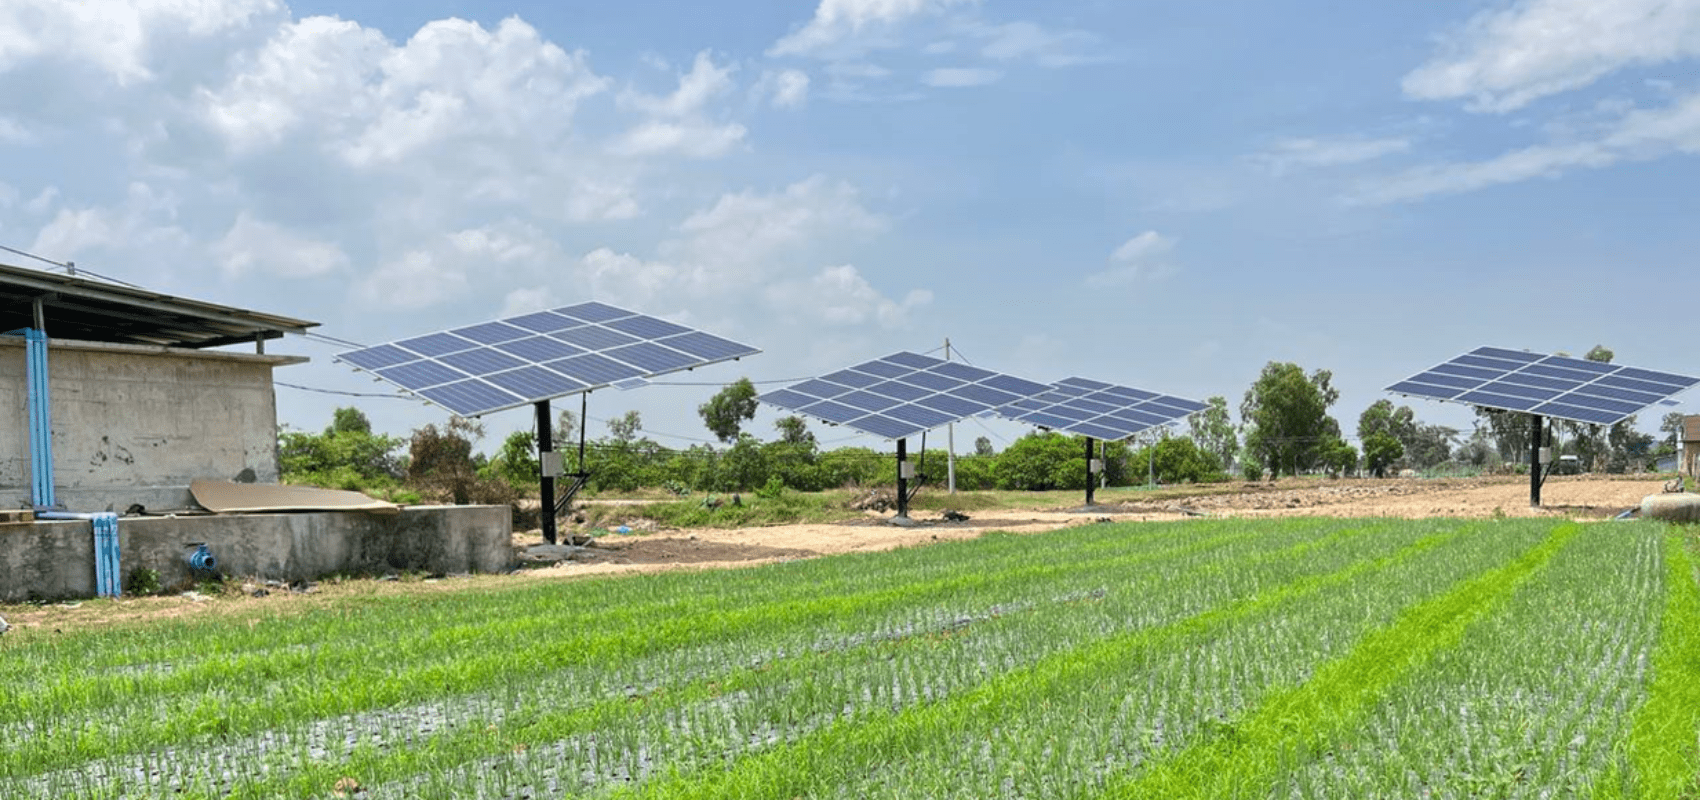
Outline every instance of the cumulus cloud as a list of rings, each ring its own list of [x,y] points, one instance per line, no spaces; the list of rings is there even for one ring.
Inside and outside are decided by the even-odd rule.
[[[228,233],[212,248],[227,275],[236,276],[250,272],[289,278],[315,276],[345,269],[349,266],[349,257],[335,244],[314,239],[257,219],[249,212],[241,211]]]
[[[747,132],[743,125],[733,122],[716,122],[709,117],[709,105],[735,89],[731,76],[736,67],[716,65],[708,51],[697,54],[690,72],[680,75],[677,89],[669,95],[657,96],[630,91],[620,95],[620,105],[643,113],[649,117],[626,132],[611,145],[611,150],[618,155],[631,156],[677,155],[692,158],[712,158],[724,155],[742,142]]]
[[[932,291],[919,289],[909,291],[901,301],[891,300],[875,289],[853,264],[825,267],[807,280],[789,281],[768,287],[766,295],[770,307],[797,316],[801,312],[807,319],[832,326],[855,326],[873,323],[888,328],[899,327],[908,322],[909,312],[929,305],[933,299]]]
[[[775,43],[769,51],[769,55],[823,55],[834,46],[856,38],[887,30],[917,16],[944,11],[950,7],[974,4],[978,0],[821,0],[810,20]]]
[[[1155,280],[1169,276],[1177,270],[1168,259],[1175,246],[1176,240],[1153,231],[1146,231],[1131,238],[1116,248],[1109,257],[1110,268],[1092,274],[1085,279],[1088,286],[1101,288],[1125,285],[1141,280]]]
[[[1003,77],[1001,71],[985,68],[940,68],[931,70],[924,74],[921,82],[936,88],[957,88],[981,86],[997,82]]]
[[[1482,11],[1442,40],[1440,53],[1405,77],[1402,88],[1410,97],[1432,100],[1464,99],[1473,111],[1504,112],[1522,108],[1537,99],[1583,87],[1625,67],[1653,65],[1700,56],[1700,0],[1519,0],[1510,5]]]
[[[786,69],[786,70],[765,72],[752,90],[752,94],[757,103],[767,103],[776,108],[787,109],[801,108],[807,102],[811,81],[808,75],[800,70]]]
[[[967,27],[968,34],[982,41],[980,52],[984,57],[998,61],[1030,61],[1046,68],[1057,68],[1103,60],[1103,56],[1093,54],[1099,43],[1099,38],[1091,33],[1074,30],[1052,30],[1030,21],[1017,21],[1001,24],[978,24]]]
[[[179,36],[208,38],[248,24],[255,19],[282,10],[281,0],[77,0],[8,0],[0,5],[0,72],[33,58],[49,58],[64,62],[90,65],[122,86],[142,82],[155,77],[149,63],[160,38]]]
[[[420,309],[477,294],[479,289],[536,280],[541,276],[558,272],[552,267],[566,261],[557,244],[544,231],[523,222],[510,221],[454,231],[434,237],[385,262],[359,284],[358,293],[364,300],[407,309]],[[511,291],[503,302],[513,301]],[[530,287],[535,295],[539,287]]]

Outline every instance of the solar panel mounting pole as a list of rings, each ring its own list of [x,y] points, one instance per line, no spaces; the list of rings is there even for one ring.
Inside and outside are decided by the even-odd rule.
[[[897,463],[897,520],[908,520],[908,481],[906,476],[907,456],[907,438],[897,439],[896,453]]]
[[[956,481],[954,443],[954,421],[947,426],[947,481],[948,493],[955,494],[956,490]],[[944,359],[948,362],[951,357],[951,346],[948,337],[944,340]]]
[[[1541,504],[1542,471],[1540,461],[1541,450],[1544,444],[1543,438],[1543,416],[1531,414],[1532,423],[1531,436],[1531,445],[1529,466],[1530,470],[1530,503],[1532,508],[1539,508]]]
[[[553,452],[551,411],[549,400],[545,399],[535,403],[540,472],[540,521],[544,540],[549,544],[556,544],[557,540],[555,490],[555,478],[550,463]]]
[[[1088,435],[1085,440],[1086,464],[1086,497],[1085,502],[1086,506],[1091,506],[1094,502],[1095,483],[1094,464],[1094,439]]]

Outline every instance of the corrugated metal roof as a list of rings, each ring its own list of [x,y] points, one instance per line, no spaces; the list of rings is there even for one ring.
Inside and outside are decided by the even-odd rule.
[[[35,303],[40,300],[46,331],[51,338],[201,348],[279,338],[286,333],[302,334],[318,323],[167,295],[129,286],[70,275],[0,264],[0,332],[36,326]]]

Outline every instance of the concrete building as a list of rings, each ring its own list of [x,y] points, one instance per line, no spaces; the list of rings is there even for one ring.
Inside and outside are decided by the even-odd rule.
[[[273,369],[307,361],[303,356],[264,355],[264,342],[314,327],[317,323],[183,299],[80,277],[0,265],[0,333],[28,328],[45,331],[51,342],[48,351],[53,470],[58,503],[71,511],[124,511],[136,505],[159,510],[190,507],[189,482],[197,477],[276,483],[278,476]],[[0,508],[29,507],[32,475],[27,419],[26,342],[19,336],[0,337]],[[250,353],[206,349],[239,343],[250,345]]]
[[[1700,477],[1700,415],[1688,415],[1684,417],[1679,447],[1679,456],[1681,460],[1680,470],[1689,476]]]
[[[0,334],[24,331],[24,335],[0,335],[0,602],[113,594],[140,570],[148,571],[167,587],[203,578],[186,547],[203,543],[224,574],[295,580],[339,572],[417,569],[438,572],[504,572],[514,562],[508,507],[413,507],[388,513],[305,511],[224,515],[198,510],[189,487],[198,478],[265,484],[279,482],[274,369],[307,361],[304,357],[265,354],[265,343],[289,333],[303,334],[317,323],[190,300],[82,277],[0,265]],[[251,352],[211,349],[244,344]]]

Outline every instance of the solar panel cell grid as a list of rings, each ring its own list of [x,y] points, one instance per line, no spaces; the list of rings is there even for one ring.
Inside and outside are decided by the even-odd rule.
[[[380,345],[373,347],[341,354],[338,358],[353,365],[371,370],[379,369],[416,360],[418,356],[391,345]]]
[[[1057,386],[1066,386],[1083,388],[1094,391],[1101,391],[1113,388],[1113,385],[1097,381],[1076,377],[1072,377],[1057,382]]]
[[[436,358],[454,352],[470,349],[477,346],[475,342],[447,333],[436,333],[428,335],[400,341],[396,345],[424,356]]]
[[[378,375],[404,388],[415,390],[450,383],[467,378],[466,374],[434,361],[416,361],[389,368],[377,370]]]
[[[1021,399],[1021,395],[993,388],[980,384],[969,384],[953,390],[950,394],[978,402],[989,407],[996,407],[1015,402]]]
[[[632,312],[597,302],[590,302],[561,308],[554,309],[555,313],[591,322],[605,322],[626,317],[634,316]]]
[[[1448,363],[1436,367],[1429,372],[1471,378],[1484,382],[1495,379],[1505,374],[1501,371]]]
[[[611,321],[606,323],[607,327],[646,339],[657,339],[689,332],[689,328],[648,316],[639,315]]]
[[[1625,378],[1646,381],[1676,388],[1685,389],[1700,384],[1700,379],[1667,373],[1634,368],[1624,368],[1616,374]]]
[[[867,387],[866,391],[871,392],[905,401],[913,401],[934,393],[934,390],[911,384],[906,382],[910,376],[906,376],[903,380],[895,381],[886,381]]]
[[[868,412],[877,412],[901,403],[900,401],[881,395],[873,394],[864,390],[859,390],[833,399],[837,402],[856,407]]]
[[[1386,391],[1404,394],[1441,399],[1451,399],[1466,390],[1455,387],[1442,387],[1410,381],[1403,381],[1388,387]]]
[[[525,314],[341,354],[336,357],[463,415],[478,415],[560,395],[611,385],[630,385],[635,380],[758,352],[754,348],[671,323],[596,302],[550,311]],[[597,323],[611,322],[628,329],[662,337],[678,347],[667,347]],[[626,361],[606,357],[616,350]]]
[[[1700,383],[1700,379],[1566,357],[1524,353],[1496,348],[1480,348],[1434,369],[1388,387],[1388,391],[1442,400],[1453,400],[1491,408],[1518,411],[1588,423],[1610,424],[1665,401],[1668,395]],[[1469,384],[1484,358],[1519,362],[1523,365],[1496,379]]]
[[[933,391],[945,391],[963,385],[964,381],[932,371],[923,371],[904,376],[901,380],[906,383],[920,386]]]
[[[835,424],[843,424],[867,415],[867,411],[832,401],[823,401],[804,406],[797,410]]]
[[[1472,354],[1497,358],[1525,363],[1532,363],[1541,359],[1543,355],[1490,347],[1482,347],[1472,351]]]
[[[853,368],[861,372],[878,376],[882,378],[895,378],[916,371],[915,369],[886,361],[873,361],[857,365]]]
[[[1546,365],[1575,370],[1593,375],[1600,375],[1616,371],[1621,367],[1606,363],[1556,356],[1551,356],[1540,362]]]
[[[1466,355],[1455,359],[1455,363],[1491,369],[1502,372],[1516,369],[1523,366],[1523,362],[1515,362],[1472,355]]]
[[[944,425],[956,421],[960,417],[915,404],[905,404],[891,408],[883,413],[887,416],[916,424],[928,429]]]
[[[958,418],[965,418],[981,412],[987,410],[988,406],[950,394],[939,394],[917,400],[917,404],[955,415]]]
[[[757,398],[762,402],[792,411],[820,401],[818,399],[787,389],[781,389],[762,394]]]
[[[900,352],[888,357],[884,360],[897,364],[918,369],[927,369],[945,363],[943,360],[908,352]]]
[[[1442,386],[1460,389],[1469,389],[1481,385],[1484,381],[1477,378],[1464,377],[1431,371],[1414,376],[1410,381],[1436,386]]]
[[[1541,400],[1492,393],[1483,391],[1476,391],[1463,394],[1458,397],[1459,401],[1497,408],[1526,411],[1540,404]]]
[[[1548,364],[1534,364],[1524,368],[1521,372],[1555,378],[1578,383],[1587,382],[1597,377],[1594,373],[1562,368]]]
[[[473,375],[483,375],[515,368],[524,364],[522,360],[490,348],[480,348],[473,350],[450,354],[441,358],[442,362]]]
[[[862,417],[853,421],[853,426],[860,430],[891,439],[905,438],[919,433],[925,429],[911,423],[875,414]]]
[[[854,370],[847,369],[824,375],[822,379],[853,388],[864,388],[884,380],[883,378]]]
[[[1079,434],[1099,439],[1112,441],[1126,438],[1139,431],[1107,427],[1095,421],[1072,426],[1072,431]]]
[[[495,344],[526,336],[530,332],[524,329],[498,322],[490,322],[449,331],[451,334],[483,344]]]
[[[930,371],[971,382],[980,381],[997,374],[991,371],[975,367],[958,362],[949,362],[932,367]]]

